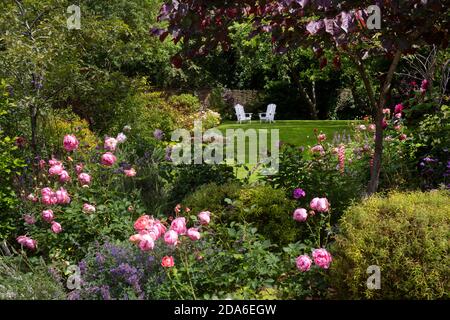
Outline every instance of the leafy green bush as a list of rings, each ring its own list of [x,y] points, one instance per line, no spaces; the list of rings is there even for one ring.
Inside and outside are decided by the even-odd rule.
[[[181,95],[176,95],[172,96],[168,99],[168,103],[174,108],[176,109],[183,114],[187,114],[199,112],[201,104],[198,98],[190,94],[179,94]]]
[[[42,260],[33,264],[20,256],[0,256],[0,279],[3,279],[0,283],[0,300],[62,300],[66,298],[65,292],[58,274],[53,268],[48,268]]]
[[[445,191],[435,191],[427,193],[416,192],[406,193],[391,193],[388,197],[374,196],[361,203],[355,204],[346,211],[341,221],[339,234],[333,247],[334,260],[329,279],[339,298],[356,299],[448,299],[450,295],[449,287],[450,277],[449,242],[450,218],[449,193]],[[369,290],[366,285],[368,275],[365,270],[373,264],[381,268],[381,290]]]

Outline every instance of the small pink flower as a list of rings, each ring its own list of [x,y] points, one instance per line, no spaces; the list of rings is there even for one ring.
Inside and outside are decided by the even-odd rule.
[[[84,167],[84,166],[81,162],[79,165],[78,163],[75,167],[75,170],[77,174],[79,174],[83,171]]]
[[[139,248],[143,251],[148,251],[153,250],[155,245],[154,240],[150,235],[146,234],[146,235],[141,236],[139,244]]]
[[[41,170],[45,168],[46,164],[45,160],[40,160],[39,163],[39,167]]]
[[[397,114],[402,112],[404,108],[402,104],[398,104],[395,106],[394,113]]]
[[[401,129],[401,125],[397,125],[395,127],[394,125],[394,129],[397,131],[400,131]]]
[[[365,125],[359,125],[358,128],[358,130],[363,131],[365,131],[367,129]]]
[[[176,246],[178,243],[178,234],[177,232],[173,230],[170,230],[165,233],[164,238],[165,243],[170,246]]]
[[[70,177],[67,171],[63,170],[60,175],[60,179],[59,179],[61,183],[64,183],[70,181]]]
[[[297,221],[302,222],[306,221],[308,215],[307,211],[303,208],[299,208],[295,210],[293,214],[293,219]]]
[[[41,191],[41,195],[44,196],[51,196],[53,193],[52,189],[51,189],[48,187],[44,188]]]
[[[63,144],[65,150],[69,152],[77,149],[79,144],[79,143],[77,139],[74,135],[67,135],[64,137]]]
[[[52,210],[45,210],[42,212],[42,216],[43,220],[49,223],[51,223],[54,219],[54,214]]]
[[[96,209],[95,206],[85,203],[86,204],[83,204],[82,212],[83,211],[85,213],[95,213]]]
[[[51,176],[56,175],[60,175],[64,170],[63,166],[61,165],[53,165],[55,166],[51,166],[49,170],[49,173]]]
[[[405,134],[400,134],[399,139],[401,141],[403,141],[407,139],[407,135]]]
[[[127,138],[125,134],[123,133],[119,133],[116,138],[117,142],[119,143],[123,143],[125,142]]]
[[[332,261],[332,258],[330,254],[326,249],[321,248],[319,249],[314,249],[312,254],[315,264],[324,269],[328,269]]]
[[[34,218],[35,217],[29,214],[27,214],[23,216],[23,218],[26,224],[32,225],[36,223],[36,219]]]
[[[429,86],[429,81],[426,79],[424,79],[421,84],[421,88],[420,90],[423,95],[427,90]]]
[[[195,241],[199,240],[201,236],[197,228],[189,228],[187,232],[187,236],[193,241]]]
[[[61,187],[55,194],[56,194],[57,203],[62,204],[66,204],[70,203],[71,200],[68,193],[65,189]]]
[[[388,127],[388,124],[385,118],[383,118],[382,121],[382,128],[385,129]]]
[[[108,152],[104,154],[103,154],[101,158],[101,164],[108,166],[113,166],[117,159],[112,153]]]
[[[174,265],[174,258],[171,256],[166,256],[162,258],[162,262],[161,263],[162,267],[168,268],[169,267],[173,267]]]
[[[141,241],[142,235],[140,234],[137,234],[130,236],[129,241],[133,243],[139,243]]]
[[[308,255],[302,255],[296,258],[296,265],[298,269],[302,272],[304,272],[309,271],[312,263],[312,261]]]
[[[318,137],[318,139],[319,143],[325,141],[326,139],[326,135],[322,133],[323,134],[319,134]]]
[[[370,124],[368,127],[368,131],[373,132],[375,132],[376,128],[376,125],[374,124]]]
[[[109,137],[111,138],[107,138],[104,143],[104,148],[109,151],[113,152],[117,149],[116,148],[118,142],[115,138]]]
[[[37,245],[37,244],[36,240],[34,240],[26,236],[20,236],[17,238],[17,242],[23,246],[28,248],[32,250],[36,249]]]
[[[181,217],[177,218],[172,221],[170,229],[175,231],[176,232],[181,235],[185,234],[187,229],[186,228],[186,220],[184,217]]]
[[[89,174],[85,173],[81,173],[78,175],[78,179],[80,183],[82,186],[86,185],[90,185],[91,181],[91,176]]]
[[[62,228],[60,223],[53,221],[52,220],[51,231],[56,234],[61,233],[63,229]]]
[[[390,113],[390,109],[388,108],[386,108],[382,110],[383,114],[385,114],[389,115]]]
[[[310,208],[318,212],[325,212],[329,211],[329,206],[330,206],[328,201],[327,198],[319,198],[317,197],[313,199],[312,200],[310,203]]]
[[[396,113],[395,116],[396,119],[401,119],[402,115],[402,113]]]
[[[134,224],[134,229],[139,232],[149,228],[152,224],[152,221],[148,215],[144,215],[144,216],[139,217]]]
[[[210,214],[212,214],[208,211],[203,211],[198,214],[198,217],[200,224],[204,225],[208,225],[210,222]]]
[[[27,197],[28,200],[33,202],[37,202],[38,200],[38,198],[32,194],[29,194]]]
[[[124,170],[124,172],[127,177],[132,177],[136,176],[136,172],[134,168],[132,168],[128,170]]]
[[[50,166],[61,165],[63,164],[60,162],[60,161],[53,158],[48,161]]]
[[[310,149],[312,151],[310,152],[317,153],[321,153],[321,155],[324,151],[324,150],[322,145],[317,145],[315,146]]]

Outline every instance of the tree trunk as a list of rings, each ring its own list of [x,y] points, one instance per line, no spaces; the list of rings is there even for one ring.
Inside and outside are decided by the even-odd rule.
[[[300,96],[306,101],[310,115],[313,120],[318,120],[318,115],[317,108],[315,100],[315,84],[313,84],[312,92],[313,94],[313,98],[310,97],[302,84],[300,79],[298,75],[294,70],[292,73],[292,79],[294,83],[299,90]]]
[[[383,146],[383,130],[382,126],[383,112],[383,108],[385,107],[387,96],[389,92],[393,76],[401,57],[401,52],[397,51],[391,64],[385,81],[381,90],[378,104],[375,115],[376,132],[375,137],[375,147],[373,159],[373,163],[371,171],[371,178],[369,182],[367,191],[368,195],[370,195],[376,192],[378,188],[380,175],[382,158]]]

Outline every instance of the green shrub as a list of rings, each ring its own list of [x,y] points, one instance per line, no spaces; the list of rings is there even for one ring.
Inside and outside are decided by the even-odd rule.
[[[62,300],[66,298],[64,289],[56,271],[47,267],[42,260],[35,267],[28,261],[19,256],[0,256],[0,300]],[[53,274],[50,272],[53,270]]]
[[[299,235],[300,229],[297,223],[292,219],[292,214],[296,207],[296,203],[285,196],[286,192],[282,189],[275,189],[270,186],[264,185],[246,188],[241,190],[239,198],[235,204],[238,217],[248,222],[253,223],[258,228],[258,232],[273,242],[281,246],[296,241]]]
[[[449,240],[450,220],[449,193],[445,191],[435,191],[427,193],[416,192],[406,193],[392,193],[387,197],[375,196],[360,204],[355,204],[346,211],[341,221],[341,229],[332,250],[334,258],[330,276],[330,280],[339,298],[354,299],[441,299],[450,297],[450,279]],[[369,276],[365,271],[373,264],[381,268],[381,290],[369,290],[365,284]]]
[[[200,102],[198,98],[190,94],[179,94],[181,95],[176,95],[172,96],[168,99],[168,103],[173,107],[182,113],[187,114],[199,112],[201,106]]]
[[[219,214],[228,207],[228,202],[227,204],[226,199],[235,200],[239,197],[239,194],[242,187],[238,182],[231,182],[223,184],[212,183],[206,184],[200,187],[193,193],[189,195],[183,200],[183,204],[190,208],[194,212],[198,212],[206,210]]]

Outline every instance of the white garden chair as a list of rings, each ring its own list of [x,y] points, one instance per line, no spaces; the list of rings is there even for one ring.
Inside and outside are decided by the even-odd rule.
[[[244,108],[242,105],[238,104],[236,106],[235,104],[235,109],[237,120],[238,123],[242,123],[244,121],[249,121],[251,124],[252,113],[245,113]]]
[[[267,107],[267,111],[264,113],[259,113],[260,121],[260,122],[264,121],[269,122],[275,122],[274,117],[275,117],[276,109],[276,105],[274,104],[269,104]]]

